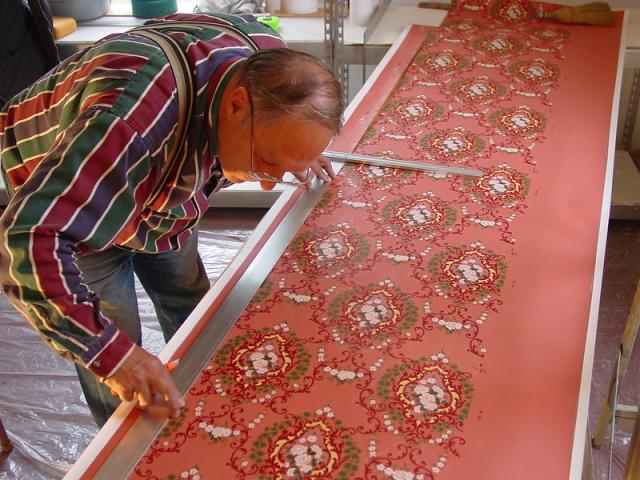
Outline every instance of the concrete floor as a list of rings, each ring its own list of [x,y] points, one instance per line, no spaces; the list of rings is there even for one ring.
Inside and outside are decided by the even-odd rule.
[[[84,403],[72,366],[51,352],[35,333],[8,303],[5,297],[0,295],[0,416],[16,448],[0,466],[0,479],[60,479],[89,442],[97,430]],[[611,221],[609,229],[590,409],[590,423],[592,429],[604,399],[613,367],[617,348],[640,274],[640,222]],[[200,235],[200,249],[211,280],[218,278],[263,215],[264,210],[229,210],[211,209],[203,222]],[[160,333],[156,327],[152,306],[140,289],[144,347],[157,353],[163,346]],[[631,404],[639,402],[640,366],[640,347],[634,354],[621,393],[621,402]],[[614,449],[613,479],[620,479],[632,427],[618,428]],[[596,480],[607,479],[608,446],[593,454]]]

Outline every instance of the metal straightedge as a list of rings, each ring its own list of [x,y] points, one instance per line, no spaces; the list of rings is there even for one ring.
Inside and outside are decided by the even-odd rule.
[[[322,155],[333,160],[341,162],[356,163],[388,168],[395,168],[407,170],[446,173],[473,176],[482,176],[482,170],[447,166],[448,165],[440,165],[397,159],[389,159],[358,154],[329,151],[324,151]]]
[[[303,193],[266,241],[258,253],[243,272],[236,284],[182,357],[172,376],[179,391],[186,392],[202,370],[253,297],[260,286],[289,244],[310,213],[326,191],[330,185],[315,178],[312,182],[310,188]],[[111,480],[115,478],[127,478],[154,439],[162,429],[166,420],[143,414],[136,419],[131,427],[119,440],[114,449],[91,476],[92,480]],[[84,467],[75,466],[67,475],[64,480],[76,480],[87,477],[83,474]],[[114,416],[126,417],[130,412],[117,410]],[[276,210],[283,207],[278,205]]]

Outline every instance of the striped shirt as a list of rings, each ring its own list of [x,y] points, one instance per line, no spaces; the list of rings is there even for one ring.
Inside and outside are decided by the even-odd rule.
[[[178,100],[175,78],[164,53],[154,42],[132,32],[112,35],[70,58],[14,98],[0,111],[0,140],[3,176],[13,198],[0,219],[0,279],[5,293],[55,350],[105,377],[112,374],[133,349],[132,341],[100,313],[98,297],[84,284],[74,256],[115,246],[139,252],[154,253],[179,249],[189,237],[208,204],[207,191],[219,189],[225,181],[217,160],[217,111],[224,87],[242,60],[253,51],[237,34],[231,34],[224,24],[247,34],[260,49],[286,46],[274,32],[249,16],[176,14],[166,17],[167,26],[161,30],[177,40],[189,60],[196,96],[185,145],[171,163],[165,158],[177,136]],[[189,28],[176,25],[170,20],[208,22],[212,28]]]

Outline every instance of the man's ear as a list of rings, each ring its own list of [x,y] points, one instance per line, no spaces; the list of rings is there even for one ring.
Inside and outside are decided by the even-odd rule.
[[[228,108],[228,115],[236,120],[243,120],[251,115],[251,104],[248,91],[244,86],[236,86],[229,97]]]

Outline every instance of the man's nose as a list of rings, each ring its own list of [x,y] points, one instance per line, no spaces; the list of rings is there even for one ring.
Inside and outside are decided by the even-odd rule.
[[[282,179],[287,170],[276,165],[266,163],[261,160],[261,167],[263,172],[269,175],[277,178]]]
[[[273,175],[279,178],[281,178],[289,171],[285,168],[280,166],[274,165],[272,165],[272,175]]]

